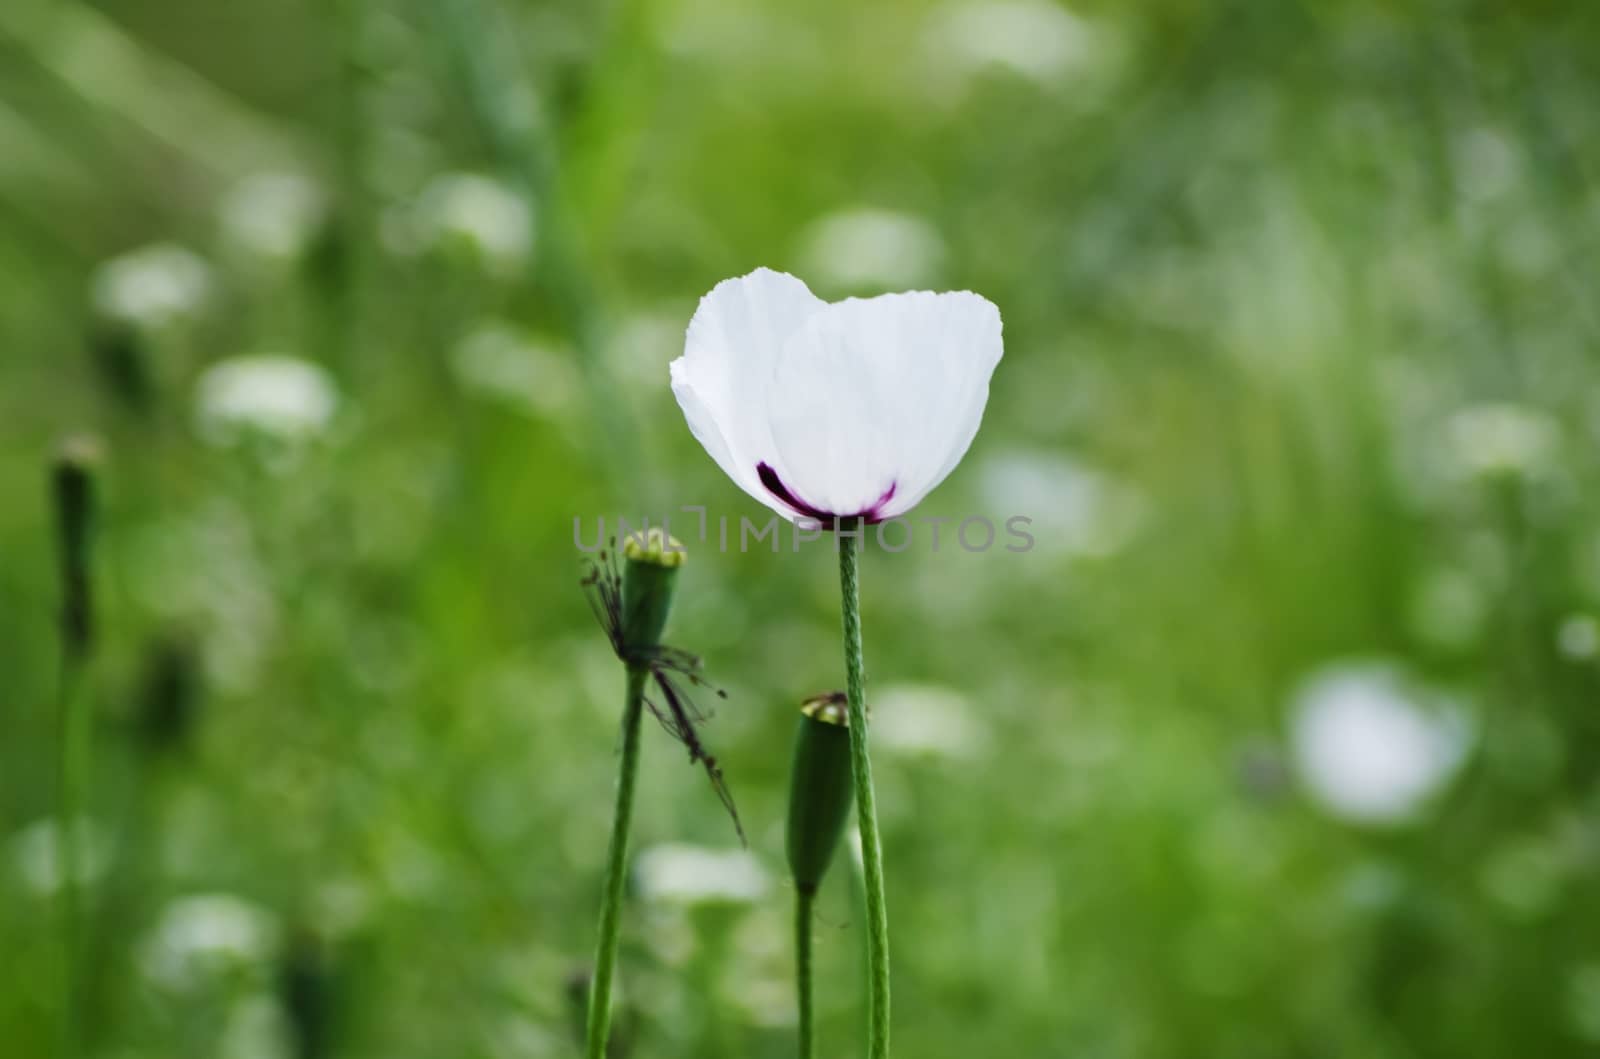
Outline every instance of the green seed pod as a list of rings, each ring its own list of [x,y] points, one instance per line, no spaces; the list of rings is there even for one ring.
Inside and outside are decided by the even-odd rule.
[[[787,841],[787,855],[796,886],[802,895],[816,893],[838,846],[852,804],[852,775],[846,698],[843,693],[835,692],[813,697],[802,704],[793,758]]]
[[[645,650],[659,645],[672,603],[678,571],[686,559],[686,553],[681,544],[657,527],[645,533],[630,534],[622,545],[625,561],[621,592],[623,642],[630,652]]]

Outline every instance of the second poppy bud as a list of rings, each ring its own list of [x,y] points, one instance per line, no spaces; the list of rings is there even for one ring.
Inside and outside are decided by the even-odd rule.
[[[816,892],[835,854],[853,803],[847,702],[843,692],[831,692],[811,698],[802,703],[793,756],[786,853],[797,890],[808,897]]]

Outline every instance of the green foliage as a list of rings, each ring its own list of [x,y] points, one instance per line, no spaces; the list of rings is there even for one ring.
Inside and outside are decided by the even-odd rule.
[[[954,519],[901,554],[864,554],[875,772],[894,934],[895,1042],[902,1056],[1565,1058],[1600,1044],[1600,654],[1600,397],[1592,274],[1600,222],[1595,4],[1390,2],[881,3],[266,3],[6,1],[0,10],[0,1035],[6,1055],[51,1055],[59,965],[50,854],[59,612],[48,468],[63,435],[98,433],[92,833],[79,860],[90,887],[86,1054],[170,1059],[269,1054],[406,1057],[578,1055],[568,984],[589,962],[612,790],[620,673],[583,600],[574,531],[667,514],[695,560],[680,571],[670,642],[695,650],[728,694],[705,729],[769,879],[781,879],[793,701],[842,681],[832,548],[738,549],[740,516],[765,520],[688,436],[665,379],[699,294],[759,264],[796,271],[828,298],[913,286],[980,290],[1004,312],[1007,350],[973,451],[916,515]],[[624,919],[617,1026],[636,1056],[755,1059],[793,1054],[789,892],[780,881],[758,899],[668,899],[641,884]],[[1296,706],[1316,673],[1374,660],[1451,704],[1466,732],[1462,761],[1404,820],[1352,820],[1312,785],[1295,750]],[[645,738],[634,840],[731,846],[728,822],[704,777],[666,740]],[[862,1018],[860,895],[839,870],[817,905],[818,1040],[856,1042]],[[170,739],[152,740],[148,684],[175,642],[199,658]],[[1031,517],[1032,551],[963,550],[958,520]],[[216,373],[225,360],[289,354],[252,377]]]

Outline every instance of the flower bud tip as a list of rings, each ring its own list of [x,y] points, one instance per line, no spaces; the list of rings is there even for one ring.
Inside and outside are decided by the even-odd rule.
[[[670,536],[662,528],[651,528],[646,531],[639,531],[628,535],[623,546],[624,557],[631,562],[647,562],[671,569],[679,567],[686,561],[687,553],[680,541]]]

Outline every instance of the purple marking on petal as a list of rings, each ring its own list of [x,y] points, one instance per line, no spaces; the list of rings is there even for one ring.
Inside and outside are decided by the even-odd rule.
[[[894,496],[897,488],[897,480],[892,482],[884,493],[861,515],[867,524],[876,524],[883,520],[882,510]]]
[[[758,462],[757,467],[758,476],[764,487],[774,496],[800,514],[818,522],[823,529],[834,529],[838,518],[860,518],[866,524],[875,524],[882,521],[882,509],[895,495],[897,481],[892,482],[883,494],[871,505],[855,513],[842,514],[825,511],[803,500],[789,489],[770,465],[764,462]]]

